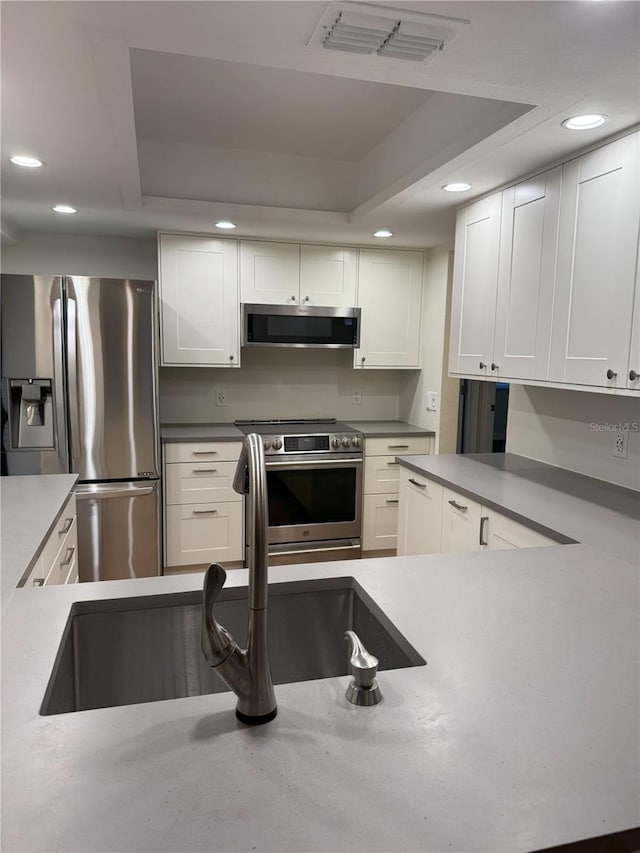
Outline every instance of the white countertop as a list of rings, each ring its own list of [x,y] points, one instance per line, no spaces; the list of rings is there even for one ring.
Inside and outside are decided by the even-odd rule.
[[[14,588],[25,579],[40,554],[41,548],[59,517],[64,504],[73,490],[78,476],[74,474],[46,475],[6,476],[0,478],[0,559],[1,593],[3,605]]]
[[[636,566],[640,565],[640,493],[514,454],[446,455],[397,457],[403,466],[502,513],[560,542],[578,542],[590,545]]]
[[[228,693],[43,717],[38,712],[72,602],[200,589],[200,574],[13,591],[3,619],[3,748],[2,849],[7,853],[35,851],[357,851],[532,850],[638,826],[640,796],[638,574],[635,568],[580,544],[527,550],[369,560],[270,569],[270,582],[312,577],[354,576],[429,664],[379,674],[384,701],[374,708],[355,708],[343,699],[348,677],[276,686],[278,717],[257,729],[241,726],[234,717],[235,696]],[[247,572],[230,572],[227,585],[244,585]]]

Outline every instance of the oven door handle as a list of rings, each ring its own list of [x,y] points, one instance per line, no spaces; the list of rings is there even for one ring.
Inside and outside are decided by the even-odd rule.
[[[347,466],[351,467],[355,465],[362,466],[362,458],[360,458],[309,460],[307,459],[298,461],[288,460],[266,461],[266,468],[276,468],[280,469],[304,467],[309,468],[314,468],[320,466],[343,467]]]

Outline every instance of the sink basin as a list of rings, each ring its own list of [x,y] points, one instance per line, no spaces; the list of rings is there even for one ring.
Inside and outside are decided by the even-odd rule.
[[[49,715],[222,692],[229,690],[207,664],[200,650],[202,592],[193,592],[76,603],[72,606],[40,712]],[[346,629],[355,630],[367,649],[379,659],[379,670],[425,665],[424,661],[358,583],[351,577],[269,584],[269,641],[271,668],[274,684],[348,675]],[[229,630],[240,646],[246,647],[247,609],[247,587],[222,589],[215,610],[216,619]]]

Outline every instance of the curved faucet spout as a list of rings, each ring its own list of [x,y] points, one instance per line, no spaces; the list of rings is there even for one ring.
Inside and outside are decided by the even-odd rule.
[[[221,566],[213,564],[207,569],[203,593],[202,650],[208,662],[238,697],[236,715],[243,723],[258,724],[270,721],[276,716],[277,708],[269,664],[267,640],[268,556],[266,476],[262,439],[254,433],[245,438],[234,478],[234,489],[241,494],[248,494],[247,518],[248,524],[248,560],[249,575],[248,598],[248,645],[246,651],[240,649],[225,628],[218,624],[213,614],[213,607],[226,579],[226,574]]]

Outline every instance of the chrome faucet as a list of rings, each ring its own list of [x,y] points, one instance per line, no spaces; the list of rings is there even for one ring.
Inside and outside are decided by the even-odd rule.
[[[237,696],[236,716],[243,723],[257,725],[271,721],[278,714],[269,663],[267,640],[268,555],[266,475],[263,442],[257,434],[249,434],[244,440],[233,484],[234,491],[249,496],[247,512],[249,546],[248,551],[249,580],[248,593],[248,641],[246,650],[240,649],[230,634],[214,618],[213,607],[226,579],[226,573],[219,564],[212,564],[206,572],[203,594],[202,650],[208,663]]]

